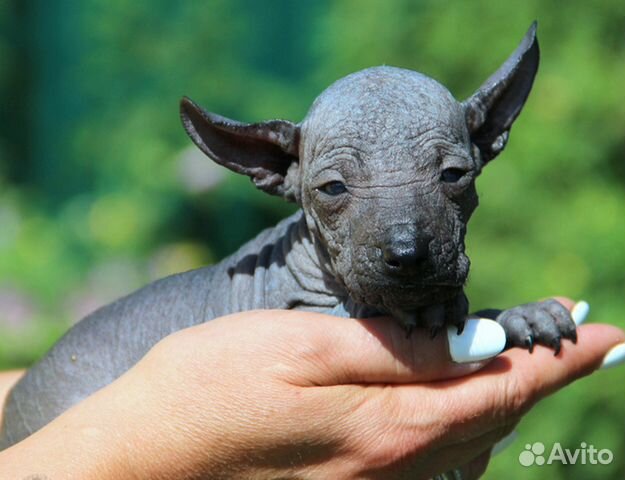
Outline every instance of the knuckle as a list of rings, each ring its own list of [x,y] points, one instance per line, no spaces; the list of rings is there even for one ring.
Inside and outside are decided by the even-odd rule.
[[[502,405],[502,415],[506,420],[515,419],[519,419],[528,412],[532,405],[532,395],[528,386],[530,382],[519,379],[517,376],[511,375],[505,380],[504,387],[504,401]]]

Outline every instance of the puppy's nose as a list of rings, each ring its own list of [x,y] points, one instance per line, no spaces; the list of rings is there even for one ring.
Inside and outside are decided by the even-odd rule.
[[[426,236],[421,236],[408,241],[404,240],[389,242],[383,249],[383,260],[388,271],[395,274],[407,274],[413,272],[428,258],[430,238]]]

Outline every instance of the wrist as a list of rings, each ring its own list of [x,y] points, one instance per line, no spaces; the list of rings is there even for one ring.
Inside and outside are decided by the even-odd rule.
[[[113,434],[93,422],[86,421],[90,412],[82,410],[84,406],[80,405],[63,414],[63,415],[19,443],[0,453],[0,478],[30,478],[34,475],[44,478],[75,478],[104,480],[118,478],[126,478],[131,470],[118,449]]]
[[[132,390],[119,399],[119,390],[115,382],[68,410],[44,427],[19,443],[0,453],[0,478],[29,478],[33,475],[38,475],[44,478],[73,478],[105,480],[123,478],[148,478],[142,475],[141,443],[131,443],[132,422],[129,421],[131,409],[119,407],[127,400],[137,396]]]

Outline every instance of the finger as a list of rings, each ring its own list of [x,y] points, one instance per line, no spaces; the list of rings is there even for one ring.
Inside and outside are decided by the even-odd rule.
[[[475,355],[476,361],[460,364],[451,361],[447,336],[440,335],[432,339],[427,331],[417,328],[408,338],[404,329],[391,319],[384,317],[360,320],[354,319],[339,319],[325,315],[299,312],[283,312],[279,313],[306,322],[306,335],[301,346],[291,346],[302,353],[297,356],[300,374],[309,384],[324,386],[357,383],[410,383],[453,378],[475,372],[488,363],[489,359]],[[468,326],[459,338],[475,345],[476,328]],[[503,348],[504,339],[501,348],[492,352],[493,357]],[[499,326],[488,320],[484,320],[499,330]],[[465,356],[464,360],[471,360],[471,356]],[[481,321],[473,320],[475,324]]]
[[[625,332],[618,328],[610,325],[595,324],[579,327],[579,339],[577,345],[570,343],[563,345],[562,352],[562,358],[555,358],[549,348],[537,347],[535,354],[530,360],[523,351],[511,351],[502,356],[502,361],[509,361],[512,367],[509,372],[503,372],[500,365],[492,365],[491,369],[478,376],[479,380],[485,380],[493,373],[498,381],[506,383],[508,378],[521,390],[517,393],[524,398],[536,401],[579,378],[588,375],[601,366],[605,354],[614,346],[621,343],[625,340]]]
[[[538,345],[533,356],[519,350],[511,350],[500,356],[469,379],[457,379],[435,382],[436,388],[444,391],[446,400],[442,408],[449,414],[445,417],[441,411],[442,424],[441,428],[458,432],[469,437],[474,437],[484,434],[497,425],[505,425],[521,417],[539,400],[575,380],[591,373],[600,367],[607,351],[625,340],[625,333],[614,326],[594,324],[585,326],[579,328],[577,344],[568,343],[563,345],[560,357],[554,357],[550,349]],[[473,421],[455,424],[456,418],[473,418]],[[439,392],[431,387],[429,394],[441,397]],[[403,402],[410,403],[409,395],[404,394]],[[421,401],[427,401],[421,392]],[[447,425],[448,419],[453,423]]]

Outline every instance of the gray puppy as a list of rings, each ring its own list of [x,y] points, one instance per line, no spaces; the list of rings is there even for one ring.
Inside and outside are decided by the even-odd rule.
[[[355,73],[335,82],[317,98],[301,124],[278,120],[246,125],[205,111],[185,97],[180,104],[184,128],[198,147],[214,161],[236,172],[248,175],[259,189],[299,204],[302,210],[262,233],[217,265],[164,278],[93,313],[72,328],[12,389],[4,410],[0,449],[20,441],[133,366],[155,343],[172,332],[234,312],[263,308],[300,309],[356,317],[390,314],[409,330],[424,326],[432,336],[448,324],[461,330],[469,307],[462,290],[470,268],[464,244],[467,223],[478,202],[474,181],[485,165],[503,150],[512,124],[528,96],[538,67],[539,52],[533,24],[516,51],[469,99],[459,104],[442,84],[417,72],[391,67],[375,67]],[[534,341],[553,347],[557,355],[562,338],[576,339],[575,326],[565,308],[553,301],[525,305],[496,314],[507,333],[508,345],[532,348]]]

